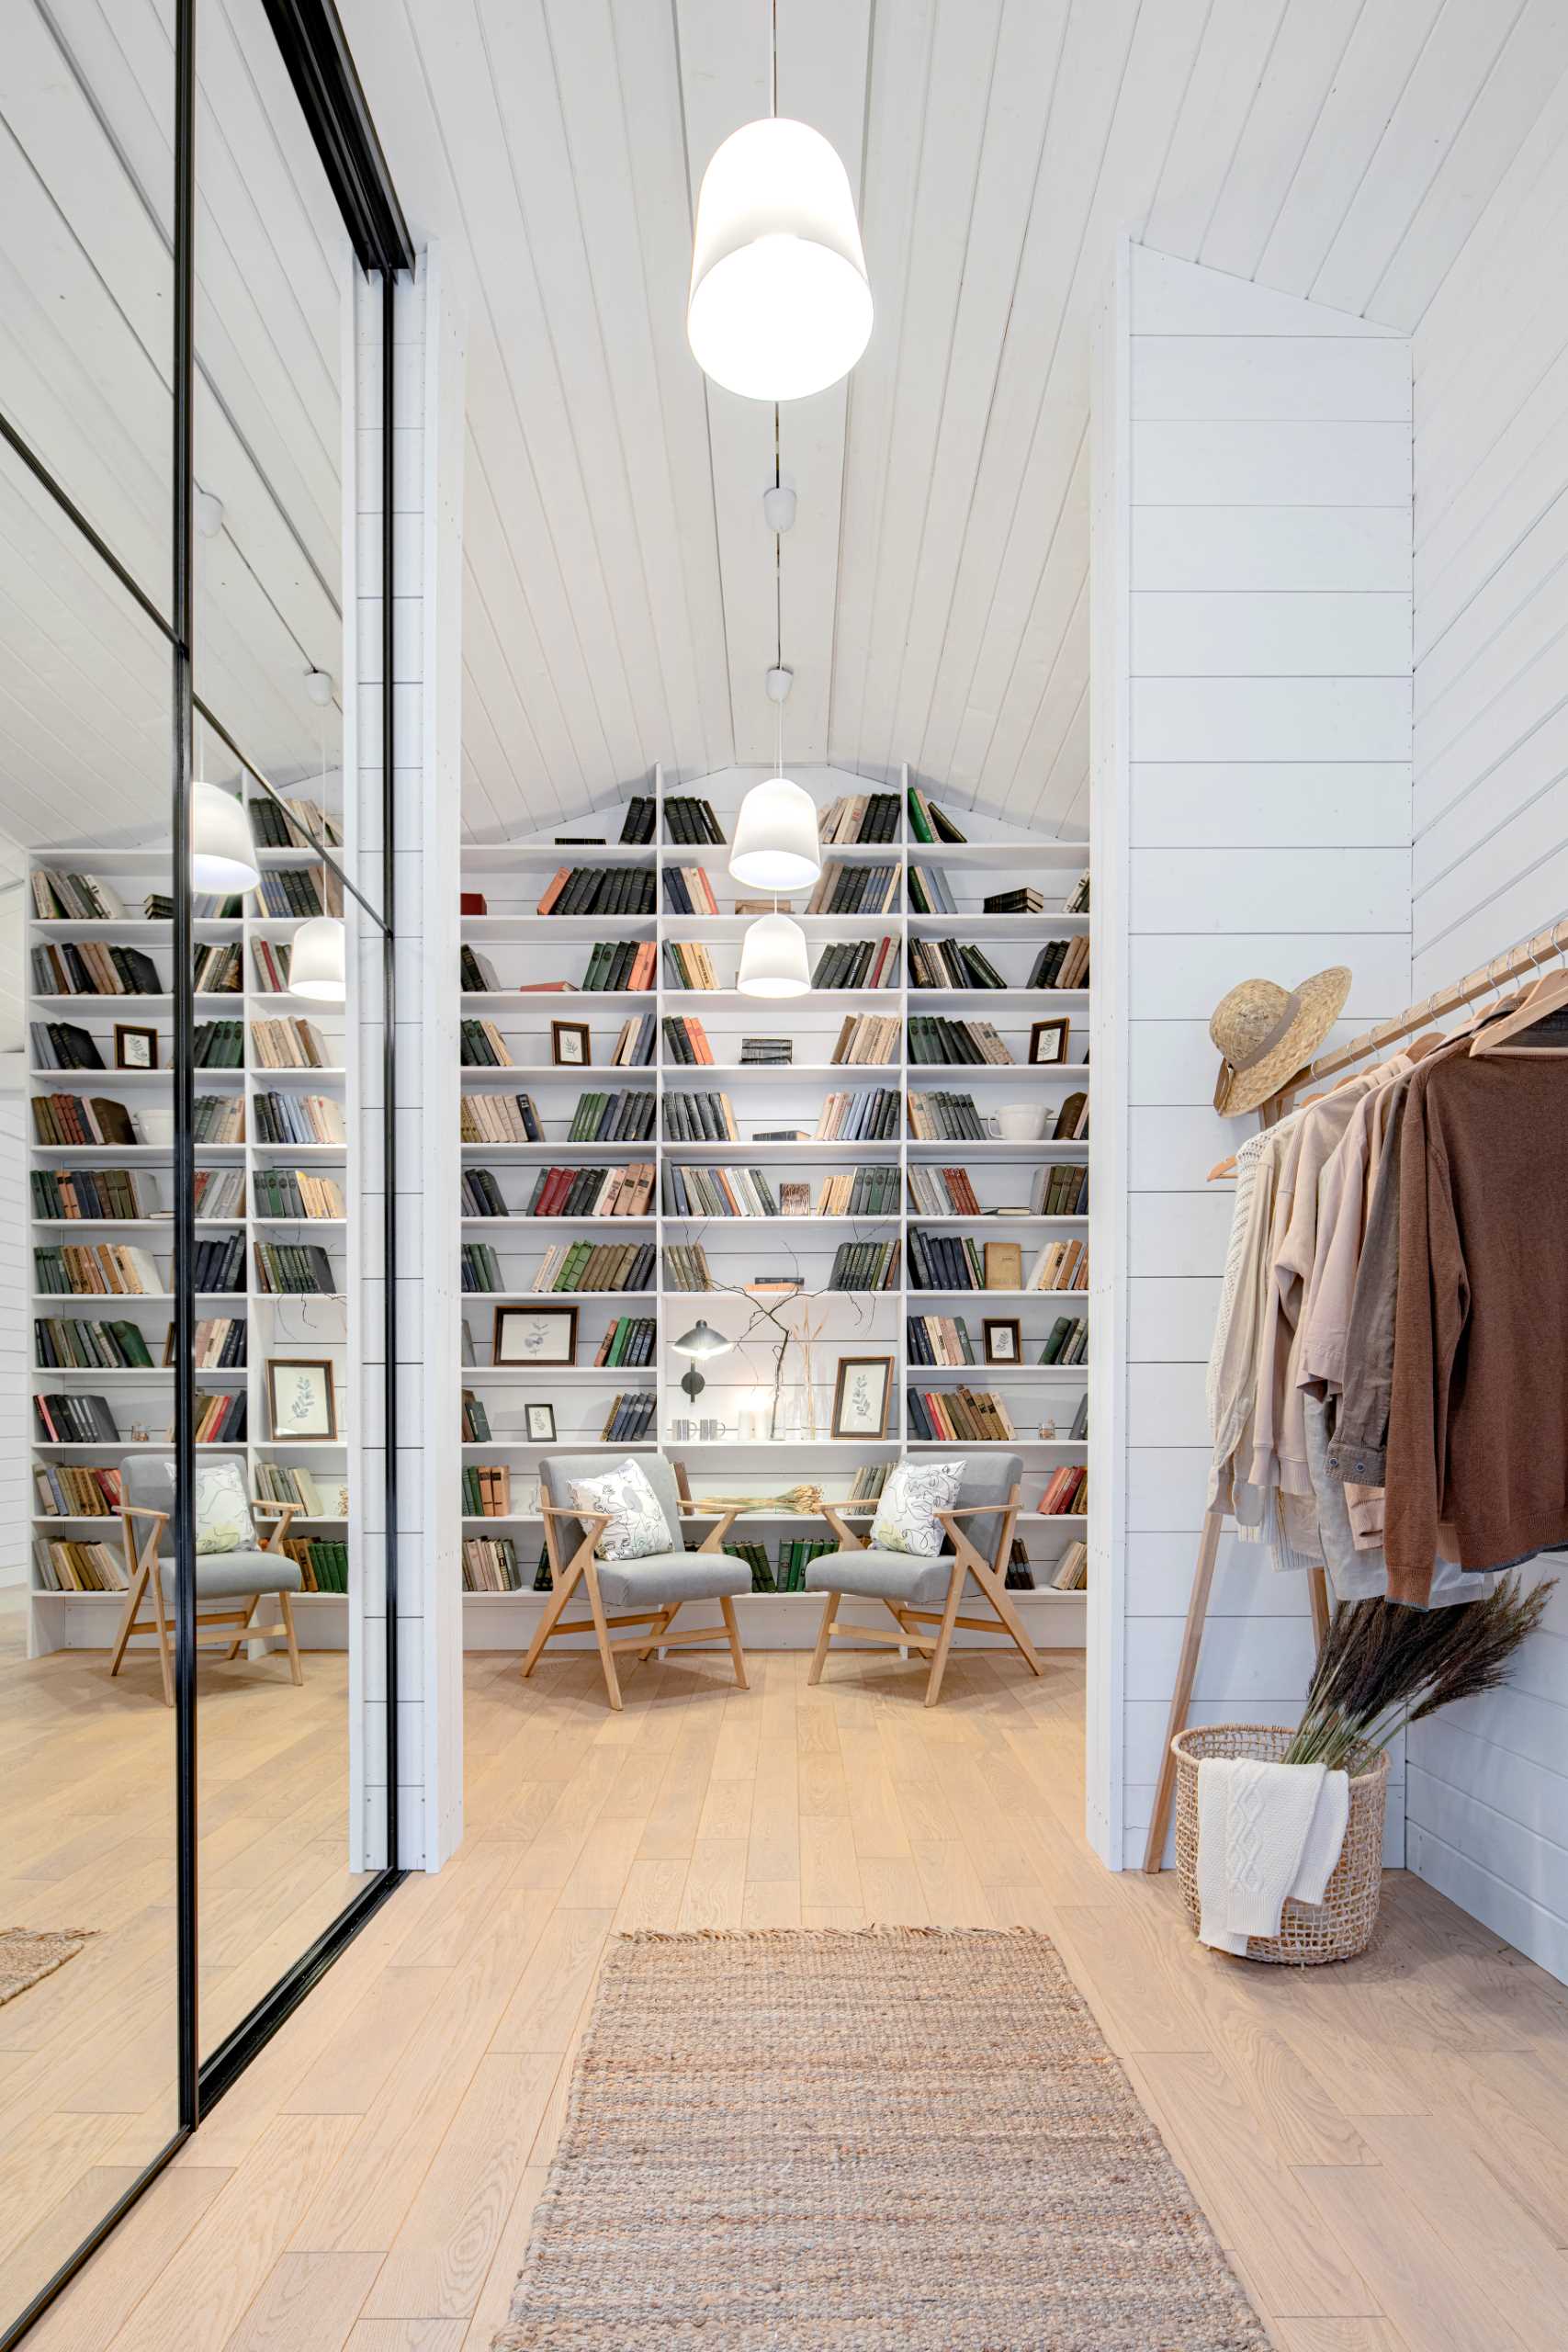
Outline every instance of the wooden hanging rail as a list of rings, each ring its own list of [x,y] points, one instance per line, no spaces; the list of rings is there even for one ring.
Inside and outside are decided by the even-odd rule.
[[[1564,917],[1460,980],[1319,1058],[1291,1079],[1258,1109],[1261,1125],[1274,1125],[1305,1086],[1338,1078],[1381,1050],[1426,1028],[1433,1020],[1463,1009],[1561,955],[1568,961],[1568,917]],[[1146,1872],[1160,1871],[1175,1790],[1176,1762],[1170,1743],[1187,1725],[1224,1513],[1212,1509],[1204,1516],[1144,1860]],[[1328,1623],[1329,1606],[1325,1571],[1320,1567],[1307,1571],[1314,1636],[1320,1645]],[[1227,1164],[1223,1162],[1210,1175],[1218,1176]]]

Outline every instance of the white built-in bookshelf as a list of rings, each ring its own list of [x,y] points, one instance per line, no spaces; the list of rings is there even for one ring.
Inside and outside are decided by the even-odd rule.
[[[728,844],[741,797],[761,772],[739,770],[674,786],[654,772],[655,838],[641,847],[620,842],[626,804],[560,824],[541,839],[465,847],[462,889],[485,902],[460,928],[495,985],[463,990],[463,1019],[491,1023],[512,1066],[464,1068],[464,1096],[529,1097],[541,1138],[462,1143],[463,1175],[488,1170],[507,1214],[462,1216],[461,1241],[491,1250],[500,1289],[464,1295],[464,1389],[482,1410],[490,1436],[464,1439],[464,1467],[509,1473],[505,1512],[464,1515],[464,1539],[511,1538],[522,1590],[466,1593],[468,1641],[513,1646],[537,1605],[532,1588],[542,1539],[536,1485],[544,1453],[663,1451],[684,1466],[693,1495],[776,1495],[805,1483],[842,1503],[861,1468],[923,1452],[972,1452],[974,1440],[924,1433],[909,1392],[986,1391],[1002,1400],[1024,1468],[1022,1536],[1054,1639],[1081,1639],[1067,1611],[1083,1598],[1049,1589],[1056,1560],[1086,1530],[1082,1509],[1042,1516],[1039,1504],[1061,1465],[1088,1463],[1087,1437],[1071,1433],[1086,1395],[1087,1366],[1040,1361],[1058,1319],[1089,1322],[1088,1291],[1030,1288],[1040,1254],[1051,1242],[1087,1242],[1087,1214],[1048,1215],[1039,1196],[1042,1169],[1088,1165],[1089,1140],[1054,1137],[1062,1105],[1088,1089],[1088,990],[1027,985],[1044,942],[1088,938],[1088,913],[1063,911],[1087,871],[1088,844],[1028,834],[968,811],[935,786],[923,787],[969,839],[929,843],[915,838],[906,777],[889,786],[831,769],[790,768],[824,812],[840,796],[892,792],[899,819],[892,841],[823,846],[828,865],[894,869],[886,913],[806,913],[810,892],[780,902],[807,933],[812,967],[834,944],[889,938],[897,953],[895,986],[824,989],[784,1001],[740,995],[734,983],[756,893],[729,877],[728,847],[671,840],[666,805],[676,797],[710,802]],[[652,1168],[653,1195],[638,1217],[542,1217],[525,1213],[542,1169],[619,1167]],[[811,1214],[718,1217],[679,1204],[673,1177],[693,1170],[760,1170],[783,1208],[782,1186],[808,1186]],[[609,1240],[652,1251],[650,1285],[632,1294],[535,1289],[547,1250]],[[611,867],[648,876],[654,905],[645,913],[539,914],[536,910],[557,870]],[[840,1360],[892,1358],[892,1397],[886,1436],[846,1440],[829,1433]],[[491,1356],[496,1308],[576,1308],[571,1362],[499,1365]],[[978,1291],[919,1286],[920,1246],[964,1239],[1018,1250],[1022,1277]],[[758,1140],[771,1129],[815,1131],[829,1094],[889,1089],[900,1114],[879,1141]],[[911,1061],[908,1022],[931,1017],[990,1023],[1013,1059],[1002,1065]],[[642,1142],[568,1142],[584,1092],[652,1094],[653,1134]],[[910,946],[943,939],[981,949],[1004,987],[913,987]],[[978,1137],[922,1140],[907,1102],[942,1090],[969,1098],[986,1131]],[[655,984],[646,991],[583,992],[597,948],[649,944]],[[911,1362],[909,1317],[964,1317],[976,1361],[958,1367]],[[731,1539],[763,1544],[772,1564],[782,1542],[829,1538],[819,1516],[774,1505],[737,1521]],[[900,1252],[891,1288],[828,1289],[840,1248],[890,1243]],[[876,1214],[816,1214],[825,1180],[885,1169],[891,1195]],[[728,1096],[738,1141],[677,1140],[678,1098],[697,1091]],[[846,1016],[892,1017],[895,1038],[886,1062],[845,1067],[832,1058]],[[924,1214],[910,1202],[910,1177],[962,1169],[981,1212]],[[605,1335],[622,1316],[653,1320],[653,1360],[637,1370],[595,1366]],[[820,1606],[813,1596],[755,1594],[750,1637],[797,1617],[777,1638],[799,1641]],[[734,1347],[697,1366],[707,1385],[694,1404],[679,1385],[691,1365],[673,1344],[700,1317]],[[637,1442],[602,1439],[615,1397],[650,1392],[652,1419]],[[720,911],[694,916],[671,909],[667,876],[700,867]],[[664,1024],[684,1017],[701,1021],[713,1063],[689,1067],[674,1058]],[[649,1014],[656,1025],[651,1066],[611,1066],[625,1024]],[[673,943],[705,950],[716,988],[681,989],[665,951]],[[675,1286],[671,1252],[701,1245],[716,1288],[698,1293]],[[587,1024],[591,1062],[562,1068],[551,1039],[553,1023]],[[1034,1023],[1066,1022],[1066,1062],[1030,1062]],[[953,910],[923,914],[910,906],[910,871],[933,873]],[[1018,1325],[1017,1361],[984,1362],[985,1320]],[[768,1296],[778,1323],[762,1319],[747,1286],[773,1276],[799,1278],[800,1293]],[[984,899],[1026,886],[1041,894],[1042,912],[987,913]],[[749,1066],[745,1039],[788,1039],[789,1065]],[[528,1407],[549,1405],[554,1440],[529,1433]],[[778,1326],[790,1332],[775,1417],[773,1405]]]
[[[29,884],[28,982],[31,1396],[104,1399],[117,1437],[48,1436],[35,1403],[28,1408],[33,1465],[66,1469],[116,1468],[133,1452],[173,1459],[174,1375],[168,1345],[173,1316],[173,922],[143,915],[146,897],[171,889],[167,852],[74,845],[32,852],[30,869],[87,876],[108,886],[124,908],[123,917],[41,919]],[[236,1138],[196,1143],[197,1176],[241,1179],[241,1199],[196,1220],[197,1247],[240,1242],[242,1289],[197,1292],[197,1326],[231,1317],[246,1329],[243,1365],[196,1369],[198,1417],[215,1396],[243,1396],[245,1433],[199,1444],[198,1459],[227,1455],[243,1464],[249,1493],[263,1499],[271,1468],[303,1469],[313,1482],[321,1510],[292,1519],[289,1542],[343,1548],[320,1555],[324,1579],[342,1572],[348,1537],[348,1268],[356,1200],[353,1123],[346,1114],[346,1009],[264,989],[257,948],[286,949],[305,917],[267,913],[261,893],[249,894],[240,915],[195,921],[196,950],[238,947],[242,988],[196,992],[194,1023],[240,1023],[243,1065],[195,1070],[197,1123],[215,1099],[242,1104]],[[31,1650],[107,1645],[122,1595],[51,1588],[39,1543],[102,1544],[120,1557],[118,1518],[48,1511],[32,1493]],[[337,1431],[333,1440],[275,1438],[265,1374],[269,1359],[329,1364]],[[158,1286],[145,1295],[107,1295],[41,1289],[38,1252],[106,1245],[134,1250]],[[158,985],[131,993],[67,993],[45,984],[39,949],[121,946],[151,960]],[[150,1366],[51,1365],[39,1329],[43,1322],[121,1321],[140,1332]],[[58,1094],[119,1103],[133,1125],[131,1142],[60,1144],[39,1138],[32,1102]],[[46,1215],[39,1179],[100,1175],[124,1170],[134,1182],[141,1216]],[[339,1139],[277,1142],[264,1138],[260,1097],[321,1099]],[[332,1290],[301,1294],[262,1287],[257,1249],[324,1251]],[[269,1215],[267,1178],[290,1173],[330,1181],[341,1197],[342,1216]],[[257,1047],[257,1023],[307,1021],[321,1046],[321,1068],[267,1067]],[[306,873],[331,912],[335,879],[304,843],[259,850],[264,878]],[[67,1024],[94,1039],[104,1069],[47,1068],[37,1040],[48,1024]],[[156,1069],[116,1067],[116,1025],[156,1035]],[[301,1595],[323,1607],[322,1635],[341,1640],[343,1601],[334,1589]]]

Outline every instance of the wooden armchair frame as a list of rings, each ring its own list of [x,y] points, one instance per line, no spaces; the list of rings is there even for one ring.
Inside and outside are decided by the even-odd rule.
[[[864,1642],[920,1651],[931,1658],[924,1704],[937,1703],[955,1629],[1007,1634],[1035,1676],[1043,1674],[1043,1666],[1005,1584],[1005,1570],[1021,1504],[1021,1487],[1013,1486],[1004,1505],[996,1501],[936,1511],[935,1516],[954,1543],[946,1600],[942,1610],[912,1606],[883,1597],[883,1604],[896,1621],[897,1632],[837,1618],[843,1592],[831,1589],[826,1596],[822,1621],[807,1679],[810,1685],[819,1683],[832,1640]],[[968,1518],[1000,1513],[1001,1523],[992,1557],[987,1561],[958,1522]],[[851,1527],[835,1506],[824,1502],[821,1512],[839,1539],[841,1554],[868,1549],[864,1537]],[[960,1603],[967,1577],[972,1576],[996,1615],[991,1618],[960,1615]]]
[[[165,1705],[174,1705],[172,1623],[158,1566],[159,1546],[171,1514],[145,1506],[123,1504],[119,1512],[128,1582],[126,1604],[111,1652],[109,1673],[117,1677],[133,1635],[156,1636]],[[257,1627],[254,1621],[265,1587],[246,1600],[243,1596],[224,1597],[209,1608],[197,1608],[197,1648],[221,1649],[231,1663],[247,1639],[280,1635],[285,1639],[293,1685],[301,1686],[304,1679],[289,1593],[278,1591],[279,1623]],[[296,1503],[262,1500],[251,1504],[253,1518],[276,1515],[276,1525],[259,1539],[259,1550],[277,1554],[288,1526],[299,1507]],[[202,1642],[202,1632],[223,1628],[216,1641]],[[135,1521],[149,1521],[148,1531],[138,1541]],[[152,1616],[140,1617],[142,1602],[151,1596]]]
[[[597,1645],[611,1709],[620,1711],[623,1702],[615,1659],[617,1654],[635,1652],[641,1663],[657,1648],[683,1650],[718,1643],[728,1644],[739,1687],[748,1689],[744,1655],[732,1597],[719,1596],[722,1625],[687,1632],[671,1644],[665,1636],[685,1602],[680,1601],[607,1614],[600,1590],[596,1548],[610,1516],[540,1502],[552,1589],[520,1671],[528,1679],[548,1641],[568,1634],[592,1632]],[[703,1553],[717,1552],[739,1511],[732,1509],[720,1517],[697,1549]],[[585,1532],[570,1558],[562,1562],[558,1521],[577,1521]],[[580,1584],[587,1595],[589,1616],[564,1621],[562,1613]],[[634,1636],[612,1640],[612,1630],[637,1624],[645,1630]],[[682,1523],[690,1509],[683,1498],[680,1506]]]

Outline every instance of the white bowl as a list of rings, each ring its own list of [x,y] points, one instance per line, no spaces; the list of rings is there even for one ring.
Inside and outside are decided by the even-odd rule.
[[[1010,1141],[1032,1141],[1042,1139],[1044,1132],[1045,1112],[1043,1106],[1022,1103],[1000,1106],[997,1115],[1000,1139]]]

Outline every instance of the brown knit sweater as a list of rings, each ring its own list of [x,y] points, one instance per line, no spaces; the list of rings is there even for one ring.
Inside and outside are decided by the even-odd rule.
[[[1424,1602],[1429,1587],[1439,1519],[1453,1523],[1462,1566],[1479,1571],[1568,1541],[1568,1060],[1460,1055],[1437,1057],[1416,1069],[1405,1102],[1400,1159],[1400,1258],[1387,1464],[1386,1551],[1391,1598]]]

